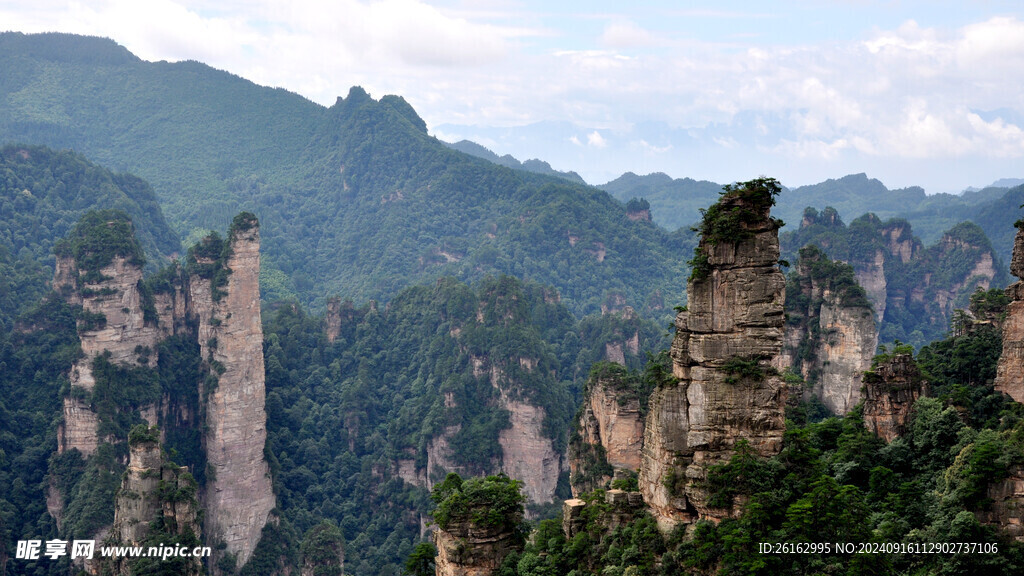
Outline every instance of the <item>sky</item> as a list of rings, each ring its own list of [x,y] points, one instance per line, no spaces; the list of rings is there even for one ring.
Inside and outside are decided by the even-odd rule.
[[[219,0],[98,0],[94,1],[0,0],[0,29],[27,32],[61,31],[109,37],[148,61],[197,60],[267,86],[282,87],[327,106],[358,84],[376,98],[395,93],[411,103],[436,137],[448,141],[471,139],[500,154],[547,160],[555,169],[576,171],[592,184],[602,184],[628,171],[731,182],[767,174],[792,187],[863,171],[892,188],[920,185],[930,193],[958,191],[1024,175],[1024,6],[1016,1],[786,0],[775,2],[644,2],[504,0]]]

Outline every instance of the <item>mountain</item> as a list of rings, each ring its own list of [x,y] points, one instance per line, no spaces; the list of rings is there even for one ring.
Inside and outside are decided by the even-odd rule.
[[[116,174],[91,162],[81,155],[68,151],[57,151],[40,146],[10,145],[0,148],[0,220],[0,242],[19,258],[31,258],[52,268],[54,263],[52,250],[55,239],[65,236],[88,209],[120,209],[130,215],[138,228],[139,240],[146,254],[156,262],[181,251],[179,240],[166,223],[154,192],[148,183],[131,174]]]
[[[828,207],[820,212],[810,207],[806,210],[798,228],[780,235],[783,258],[794,262],[804,246],[815,245],[829,257],[852,265],[857,281],[865,290],[878,322],[880,343],[900,341],[919,347],[944,336],[955,309],[966,309],[975,290],[1005,286],[1009,279],[1006,266],[980,226],[969,221],[962,222],[945,231],[937,242],[927,246],[916,236],[908,220],[893,218],[884,221],[871,212],[845,225],[834,208]]]
[[[484,146],[468,140],[463,140],[446,144],[451,148],[467,154],[488,160],[496,164],[510,168],[519,169],[531,172],[559,177],[580,184],[586,184],[582,177],[573,171],[564,172],[555,170],[546,162],[536,159],[532,159],[521,162],[510,155],[499,156]]]
[[[570,310],[582,315],[598,310],[608,300],[623,299],[640,313],[657,316],[676,303],[663,300],[682,282],[684,265],[671,255],[688,252],[693,240],[689,233],[670,234],[647,221],[628,219],[624,207],[603,191],[558,178],[501,167],[456,151],[427,134],[425,124],[402,98],[388,95],[376,101],[358,87],[327,109],[283,90],[262,87],[196,62],[146,63],[108,40],[59,34],[31,35],[0,33],[0,141],[34,142],[57,148],[72,148],[99,163],[137,174],[151,183],[168,219],[180,238],[196,241],[210,229],[222,229],[236,212],[249,209],[262,219],[265,251],[262,289],[268,299],[293,296],[321,308],[333,293],[357,300],[389,299],[405,287],[451,274],[469,282],[493,274],[511,274],[557,287]]]
[[[960,195],[942,194],[926,195],[922,188],[889,189],[878,180],[861,173],[810,185],[787,189],[780,195],[775,214],[792,227],[799,222],[805,207],[823,208],[827,205],[836,209],[842,218],[850,220],[871,211],[882,219],[896,217],[905,218],[912,224],[922,240],[929,243],[938,240],[943,231],[989,208],[1007,193],[1006,189],[993,185],[982,190],[968,191]],[[699,209],[713,202],[722,186],[711,182],[698,182],[687,178],[673,179],[662,173],[640,176],[628,173],[615,180],[599,186],[624,203],[633,197],[646,199],[651,203],[654,222],[671,229],[691,225],[699,219]],[[1005,226],[982,226],[991,238],[1006,236]],[[1001,256],[1008,262],[1012,238],[998,246]]]
[[[644,198],[650,203],[654,221],[665,228],[672,230],[691,226],[700,220],[700,210],[714,203],[722,189],[721,185],[707,181],[696,181],[690,178],[674,179],[663,173],[657,173],[641,176],[629,172],[616,179],[600,186],[622,202],[626,202],[633,198]]]

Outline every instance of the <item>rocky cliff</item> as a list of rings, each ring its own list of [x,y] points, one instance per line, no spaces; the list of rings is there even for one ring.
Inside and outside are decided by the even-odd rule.
[[[191,548],[198,546],[201,533],[196,482],[185,469],[165,461],[161,452],[158,430],[142,425],[133,430],[129,443],[130,449],[129,463],[117,495],[113,528],[105,544],[127,546],[179,545]],[[173,558],[175,573],[184,576],[197,576],[203,572],[199,558]],[[108,565],[113,573],[127,575],[133,573],[133,558],[116,558]]]
[[[508,554],[521,546],[514,532],[503,528],[492,528],[467,522],[452,525],[444,530],[438,529],[433,532],[434,543],[438,551],[435,563],[437,576],[491,576],[497,573],[501,563]]]
[[[253,552],[275,502],[268,465],[264,458],[266,427],[263,345],[259,290],[260,250],[259,224],[251,214],[240,214],[235,220],[218,261],[200,251],[194,251],[189,282],[191,312],[198,320],[198,336],[202,357],[212,368],[214,378],[207,378],[203,391],[206,418],[204,437],[208,474],[203,500],[205,511],[205,528],[209,541],[226,545],[224,553],[234,555],[239,566],[244,565]]]
[[[799,229],[783,234],[784,257],[794,259],[800,249],[811,244],[817,245],[828,257],[852,265],[857,282],[863,287],[874,310],[881,342],[890,343],[899,340],[919,347],[944,336],[954,309],[966,307],[969,296],[977,289],[1001,285],[1006,277],[1005,269],[981,228],[970,221],[961,222],[943,234],[935,244],[927,247],[913,235],[909,222],[896,218],[883,221],[873,214],[866,214],[845,225],[831,207],[819,213],[809,207]]]
[[[578,496],[597,488],[604,488],[611,479],[616,468],[638,472],[640,468],[644,429],[645,408],[636,381],[640,379],[620,367],[607,364],[599,364],[592,372],[584,391],[584,399],[569,446],[570,482],[574,495]]]
[[[1011,300],[1007,308],[1007,317],[1003,324],[1003,349],[999,360],[995,382],[996,390],[1003,392],[1018,402],[1024,402],[1024,282],[1019,281],[1006,288],[1006,294]],[[1010,270],[1012,274],[1018,278],[1024,278],[1024,228],[1019,228],[1016,234]]]
[[[141,264],[123,256],[114,256],[111,262],[90,274],[80,270],[73,256],[65,255],[58,257],[53,287],[71,303],[80,303],[84,311],[79,323],[79,334],[83,355],[71,368],[69,379],[72,387],[91,392],[96,384],[92,368],[95,357],[103,355],[114,365],[156,367],[157,357],[154,351],[161,335],[155,319],[147,321],[140,289],[143,274]],[[64,420],[58,431],[58,452],[77,449],[87,456],[94,453],[100,442],[98,428],[99,420],[88,404],[76,396],[64,397]]]
[[[660,385],[652,395],[646,423],[639,484],[645,500],[662,529],[701,518],[718,519],[734,512],[709,508],[708,495],[702,486],[708,467],[728,459],[736,442],[743,437],[762,457],[776,454],[781,448],[784,430],[785,384],[770,363],[782,349],[785,279],[779,269],[778,223],[768,215],[779,188],[774,180],[760,179],[732,187],[706,212],[688,286],[688,308],[676,317],[676,334],[671,350],[676,384]]]
[[[1001,481],[990,484],[987,488],[986,495],[992,502],[991,506],[986,510],[977,513],[981,522],[997,526],[1003,529],[1005,533],[1019,542],[1024,542],[1024,466],[1015,465],[1010,467],[1007,477]]]
[[[274,502],[267,463],[262,459],[265,441],[264,378],[258,280],[259,268],[259,228],[254,216],[244,214],[235,219],[227,243],[213,235],[191,251],[187,271],[176,264],[143,281],[141,249],[133,237],[131,223],[124,214],[108,211],[88,214],[70,236],[55,247],[58,258],[53,287],[71,303],[82,306],[77,326],[83,354],[69,370],[70,389],[64,399],[64,417],[58,431],[58,451],[61,455],[75,448],[88,458],[106,443],[117,445],[128,442],[128,426],[142,421],[164,425],[157,442],[173,442],[185,463],[204,476],[205,531],[211,545],[219,544],[243,566],[253,551]],[[135,446],[125,479],[131,483],[116,498],[111,487],[109,507],[120,520],[111,536],[126,543],[144,537],[158,503],[130,496],[151,491],[154,478],[172,489],[177,479],[161,477],[159,444]],[[52,481],[48,506],[53,517],[63,520],[69,494],[60,494]],[[167,365],[157,370],[159,349],[166,344],[173,350]],[[109,472],[119,475],[126,463],[104,458]],[[177,512],[164,506],[163,519]],[[89,494],[85,487],[75,493]]]
[[[911,411],[916,400],[926,393],[927,385],[914,360],[912,353],[896,353],[883,359],[864,375],[864,395],[863,418],[866,428],[888,442],[904,434],[911,419]]]
[[[800,257],[796,268],[788,280],[785,306],[787,317],[784,348],[776,367],[780,369],[790,368],[800,374],[816,396],[835,414],[845,414],[861,400],[861,374],[870,367],[878,342],[875,318],[865,290],[858,285],[851,266],[830,260],[817,246],[811,245],[800,250]]]

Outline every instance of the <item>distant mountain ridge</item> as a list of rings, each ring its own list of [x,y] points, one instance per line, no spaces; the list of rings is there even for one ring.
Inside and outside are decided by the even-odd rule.
[[[1009,262],[1012,245],[1012,222],[1018,218],[1020,201],[1007,213],[1015,198],[1024,195],[1019,189],[991,186],[981,190],[967,191],[960,195],[944,194],[927,195],[919,186],[890,190],[881,182],[862,173],[784,190],[773,212],[791,227],[797,227],[806,207],[822,210],[827,206],[834,208],[843,219],[852,220],[866,213],[872,213],[883,219],[898,217],[908,219],[923,242],[930,243],[939,240],[944,232],[964,220],[973,220],[981,226],[1003,260]],[[721,184],[684,178],[674,179],[660,172],[643,176],[627,173],[617,179],[599,186],[624,203],[634,197],[648,199],[654,221],[670,229],[693,225],[700,217],[700,209],[714,201],[721,190]],[[1015,179],[1003,179],[996,183],[1012,184]]]
[[[549,163],[536,159],[530,159],[522,162],[508,154],[500,156],[480,144],[467,140],[463,140],[453,143],[445,143],[451,148],[467,154],[488,160],[496,164],[510,168],[559,177],[580,184],[587,184],[580,175],[572,171],[559,171],[552,168]]]
[[[267,88],[196,62],[144,62],[109,40],[61,34],[30,35],[3,33],[0,44],[0,141],[32,142],[56,148],[70,148],[103,165],[138,174],[152,184],[169,222],[182,239],[197,240],[209,229],[222,229],[236,212],[246,209],[260,216],[264,237],[263,291],[268,298],[295,297],[319,307],[334,293],[360,301],[389,298],[405,287],[452,274],[466,281],[504,273],[554,285],[576,314],[598,311],[606,300],[622,299],[639,311],[657,314],[676,303],[663,300],[681,284],[685,266],[676,255],[688,252],[692,234],[670,234],[648,222],[628,220],[624,207],[604,192],[565,179],[501,167],[453,150],[427,133],[425,124],[402,98],[388,95],[376,100],[358,86],[328,109],[284,90]]]

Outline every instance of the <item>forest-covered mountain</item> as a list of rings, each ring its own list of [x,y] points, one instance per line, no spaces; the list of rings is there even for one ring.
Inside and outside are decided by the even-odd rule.
[[[550,164],[538,159],[530,159],[523,162],[508,154],[500,156],[483,146],[474,142],[466,140],[447,144],[451,148],[467,154],[488,160],[496,164],[511,168],[542,174],[560,177],[576,183],[585,184],[583,178],[573,171],[564,172],[553,169]]]
[[[623,207],[605,192],[558,178],[509,169],[458,152],[428,135],[423,122],[402,98],[389,95],[374,101],[359,87],[327,109],[286,91],[264,88],[196,62],[154,63],[142,61],[111,41],[60,34],[29,35],[0,33],[0,141],[28,142],[73,149],[102,164],[139,175],[151,183],[171,225],[182,239],[197,240],[209,229],[222,229],[239,210],[250,210],[262,218],[265,250],[263,287],[266,298],[294,297],[322,308],[332,293],[362,301],[391,298],[403,288],[450,274],[470,282],[489,275],[510,274],[557,287],[569,309],[582,314],[597,311],[606,301],[623,299],[645,316],[662,315],[679,301],[684,268],[674,255],[693,249],[689,231],[670,234],[647,221],[629,220]]]
[[[955,308],[966,309],[971,295],[979,288],[1003,287],[1009,282],[1006,265],[996,252],[981,227],[969,221],[958,224],[945,232],[938,241],[927,247],[914,233],[908,220],[894,218],[883,221],[872,212],[854,220],[847,226],[834,208],[827,207],[820,212],[812,208],[806,209],[797,229],[786,232],[780,236],[783,258],[797,260],[797,254],[804,246],[815,245],[831,258],[848,263],[853,267],[857,281],[866,291],[878,321],[880,343],[899,341],[918,347],[941,338],[948,330],[948,321]]]
[[[850,175],[816,184],[787,189],[779,199],[776,214],[792,228],[798,223],[805,207],[823,208],[823,203],[836,209],[841,217],[849,221],[871,211],[882,219],[897,217],[908,220],[925,243],[932,243],[939,239],[944,231],[965,220],[971,220],[981,226],[1004,261],[1009,261],[1013,238],[1012,225],[1013,219],[999,218],[1015,200],[1020,205],[1024,192],[1019,186],[991,187],[979,190],[965,191],[962,195],[942,194],[926,195],[923,189],[916,187],[890,190],[881,182],[862,173]],[[671,230],[692,225],[700,219],[700,210],[715,200],[722,185],[686,178],[674,179],[662,173],[639,176],[628,172],[620,178],[599,186],[623,202],[636,198],[644,198],[651,204],[653,221]]]

